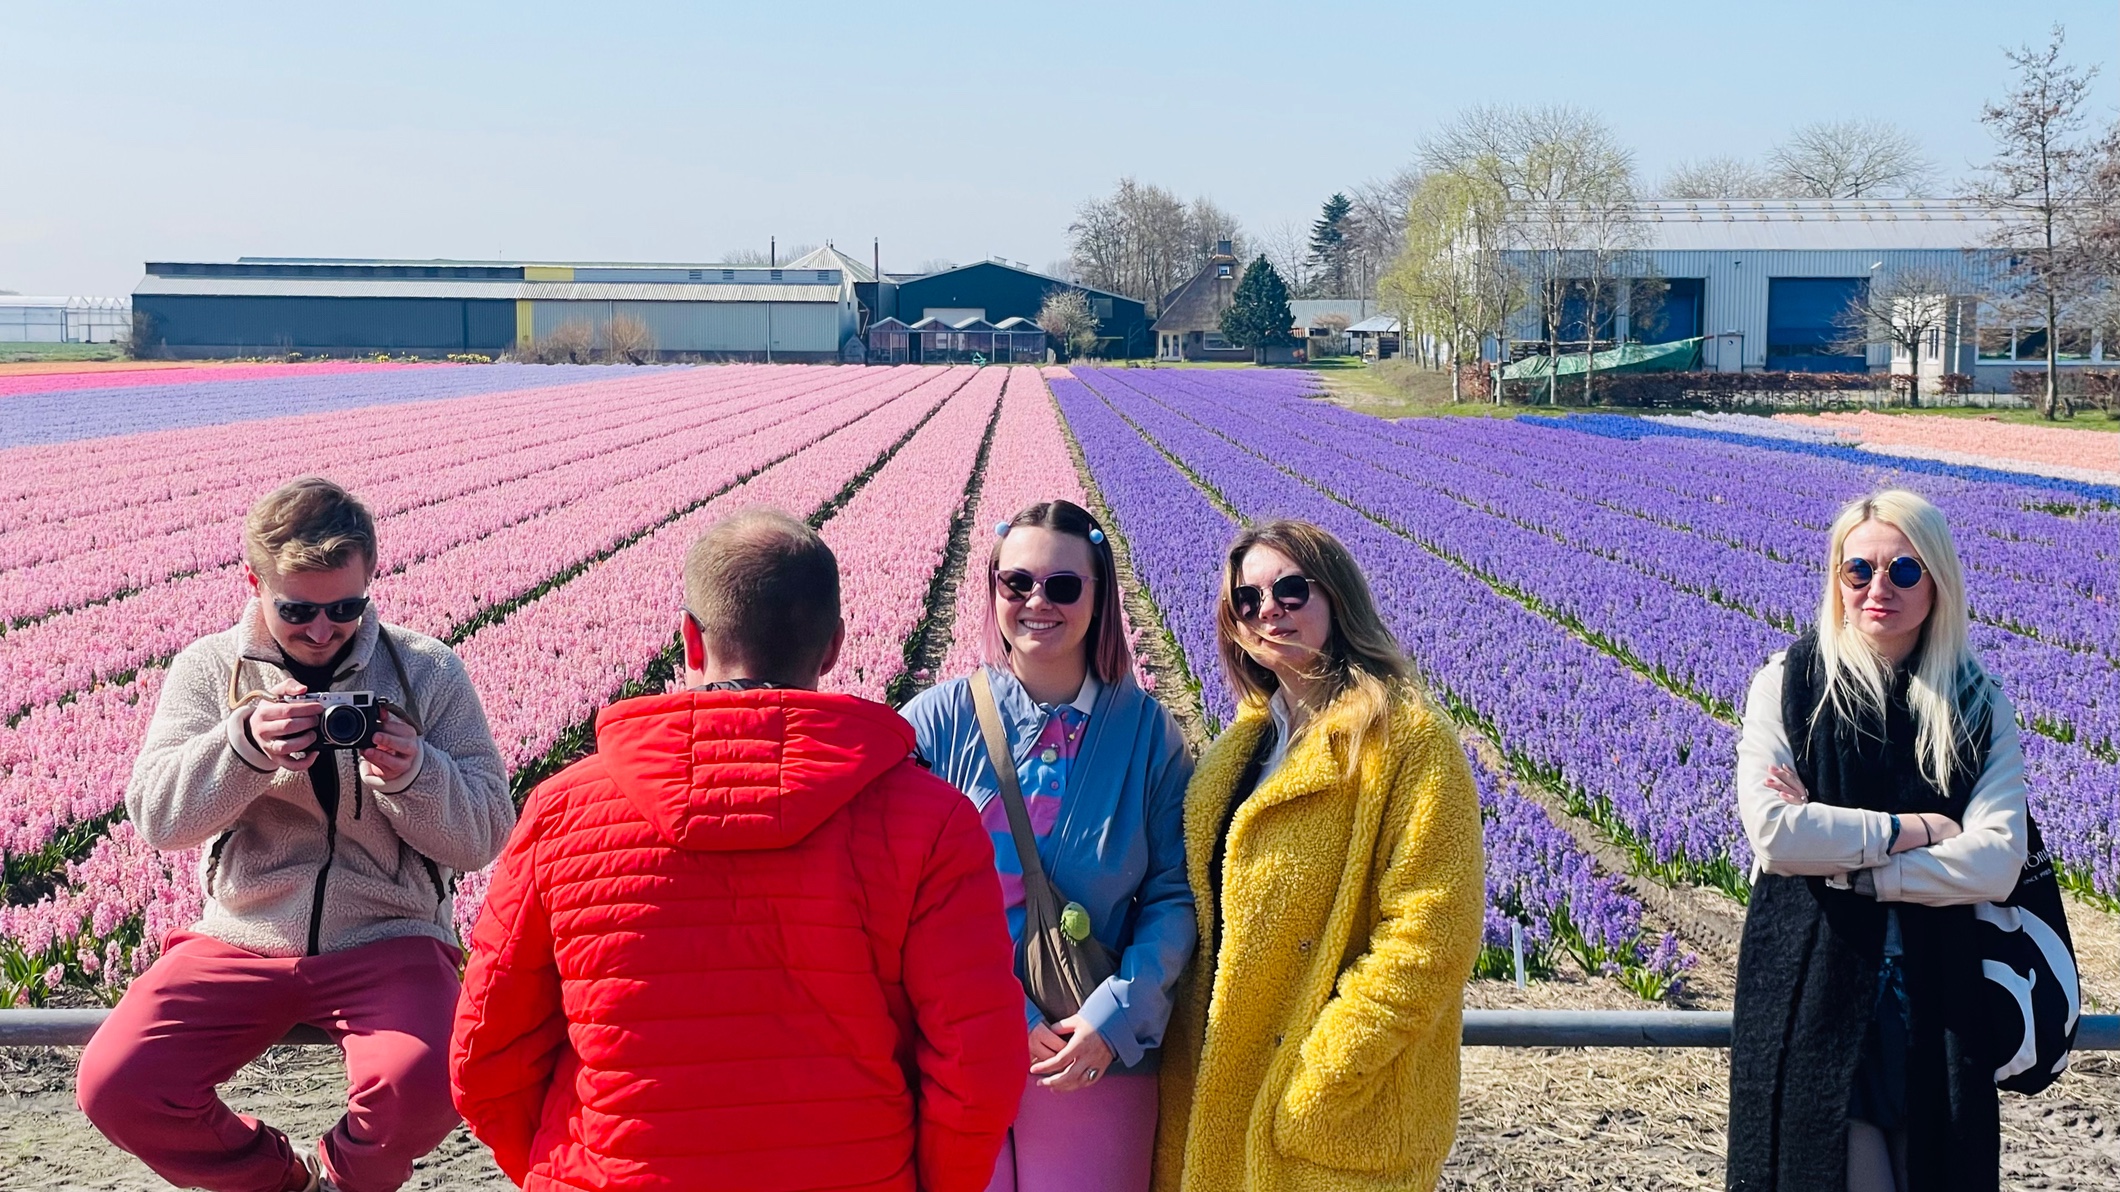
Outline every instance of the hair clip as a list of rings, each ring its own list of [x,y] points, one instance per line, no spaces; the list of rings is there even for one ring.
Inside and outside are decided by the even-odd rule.
[[[1093,527],[1090,531],[1088,536],[1091,543],[1099,546],[1105,542],[1105,536],[1101,528],[1097,528]]]
[[[1009,521],[1003,521],[996,524],[995,529],[997,537],[1005,537],[1011,528]]]

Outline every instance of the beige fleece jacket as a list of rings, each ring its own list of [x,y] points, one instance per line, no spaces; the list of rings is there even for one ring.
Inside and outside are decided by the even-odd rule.
[[[149,845],[171,851],[201,847],[200,875],[207,901],[197,930],[263,956],[302,956],[310,950],[312,910],[320,904],[315,933],[316,952],[338,951],[390,938],[419,935],[457,945],[450,894],[456,873],[481,868],[497,856],[516,818],[505,771],[478,698],[460,659],[441,641],[400,628],[388,629],[414,691],[411,706],[380,638],[381,625],[373,610],[365,617],[331,690],[366,690],[418,711],[422,745],[414,769],[394,784],[364,784],[357,754],[336,752],[341,794],[335,822],[328,825],[307,773],[276,768],[244,731],[249,707],[232,707],[231,695],[263,691],[288,678],[254,599],[235,627],[195,642],[174,659],[125,796],[128,815]]]

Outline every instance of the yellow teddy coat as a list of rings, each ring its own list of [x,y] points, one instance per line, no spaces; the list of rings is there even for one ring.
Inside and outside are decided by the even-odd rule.
[[[1471,773],[1451,724],[1417,695],[1394,709],[1387,741],[1372,733],[1352,778],[1339,762],[1352,721],[1344,702],[1327,709],[1239,810],[1229,830],[1220,938],[1210,867],[1228,802],[1270,715],[1250,705],[1204,754],[1188,789],[1185,811],[1188,868],[1198,907],[1201,947],[1181,987],[1165,1043],[1155,1188],[1165,1192],[1282,1192],[1432,1189],[1452,1143],[1458,1115],[1462,991],[1479,947],[1484,892],[1480,812]]]

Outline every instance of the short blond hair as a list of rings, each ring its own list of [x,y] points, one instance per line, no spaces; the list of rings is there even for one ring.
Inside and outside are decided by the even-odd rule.
[[[253,571],[262,577],[335,570],[345,565],[357,552],[372,573],[377,562],[375,520],[369,509],[346,489],[322,477],[310,476],[291,481],[253,504],[245,520],[243,541],[245,557]]]
[[[683,569],[685,606],[716,653],[743,664],[755,678],[797,686],[815,681],[841,625],[840,577],[835,555],[814,528],[782,512],[768,508],[740,512],[711,526],[690,546]]]

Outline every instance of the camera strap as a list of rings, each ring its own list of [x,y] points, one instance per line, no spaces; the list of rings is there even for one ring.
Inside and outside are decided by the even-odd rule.
[[[395,709],[416,732],[423,732],[415,693],[401,655],[387,627],[379,624],[379,636],[390,661],[404,698],[404,705]],[[419,858],[436,892],[437,908],[455,892],[459,875],[452,869],[445,879],[441,866],[426,854],[415,849],[414,853]]]
[[[418,707],[417,699],[400,653],[387,627],[379,624],[378,628],[381,643],[390,660],[404,699],[404,704],[397,709],[416,733],[424,732]]]

